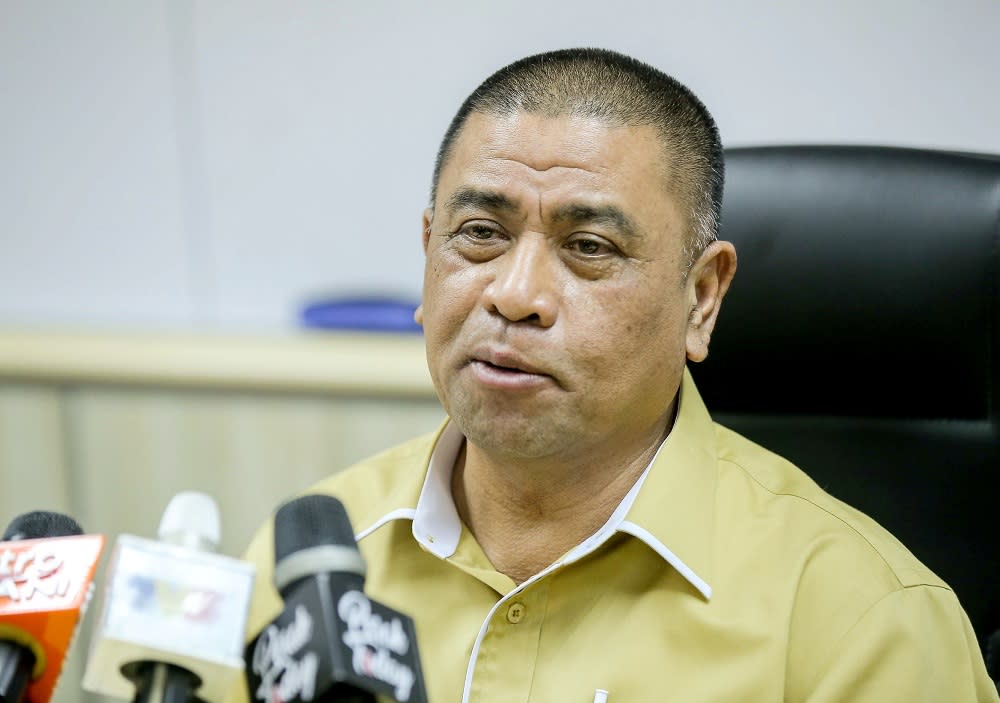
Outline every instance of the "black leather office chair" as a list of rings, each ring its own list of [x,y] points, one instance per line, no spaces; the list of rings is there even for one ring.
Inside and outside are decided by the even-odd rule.
[[[878,520],[953,587],[969,616],[982,646],[1000,627],[1000,259],[1000,157],[898,148],[820,146],[737,148],[726,151],[726,185],[720,237],[736,243],[739,268],[720,315],[707,360],[691,369],[714,419],[795,462],[829,492]]]

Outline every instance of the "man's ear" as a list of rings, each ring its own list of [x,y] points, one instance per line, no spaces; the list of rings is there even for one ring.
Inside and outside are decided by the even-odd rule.
[[[689,313],[686,342],[687,359],[696,362],[704,361],[708,354],[710,340],[723,299],[730,285],[737,267],[737,259],[735,249],[731,242],[715,241],[704,250],[692,267],[688,274],[686,289],[689,306]]]
[[[431,231],[431,227],[433,218],[433,212],[432,208],[428,208],[423,211],[422,218],[422,244],[426,256],[428,248]],[[423,307],[422,303],[415,309],[413,319],[418,324],[423,326]]]
[[[425,254],[426,255],[430,237],[433,218],[433,208],[427,208],[423,211],[422,220],[422,230],[423,246]]]

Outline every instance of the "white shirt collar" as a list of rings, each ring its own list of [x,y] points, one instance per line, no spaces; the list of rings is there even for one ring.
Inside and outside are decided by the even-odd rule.
[[[457,550],[462,530],[462,524],[451,493],[451,476],[456,459],[465,438],[453,421],[449,422],[441,434],[434,450],[413,518],[412,531],[414,537],[426,550],[442,559],[450,558]],[[655,455],[604,525],[560,559],[560,565],[572,563],[591,553],[617,532],[628,533],[644,542],[673,567],[707,598],[711,597],[711,587],[670,550],[644,528],[625,520],[662,446],[662,442]]]
[[[451,477],[456,459],[465,439],[461,432],[453,421],[449,421],[439,437],[433,452],[418,502],[412,525],[413,536],[425,549],[442,559],[452,556],[457,548],[463,527],[451,494]]]
[[[462,530],[462,523],[456,509],[451,491],[451,477],[456,459],[465,438],[453,421],[449,423],[442,432],[432,455],[426,478],[419,498],[412,527],[413,536],[423,547],[440,558],[450,558],[457,548]],[[656,456],[655,454],[649,464],[603,526],[564,557],[564,563],[577,560],[601,544],[620,528],[633,504]]]

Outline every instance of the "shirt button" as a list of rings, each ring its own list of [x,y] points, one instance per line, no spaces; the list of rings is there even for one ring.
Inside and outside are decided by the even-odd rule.
[[[523,620],[527,608],[520,602],[515,602],[508,608],[506,616],[508,621],[512,624],[516,624]]]

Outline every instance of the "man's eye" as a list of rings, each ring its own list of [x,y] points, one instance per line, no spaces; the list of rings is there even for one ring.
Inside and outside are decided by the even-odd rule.
[[[462,229],[460,233],[471,239],[481,241],[488,241],[497,237],[499,233],[495,229],[485,225],[468,225]]]
[[[570,242],[568,246],[577,253],[591,257],[604,255],[612,252],[611,246],[604,242],[592,239],[577,239]]]

